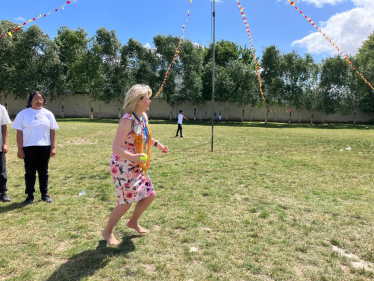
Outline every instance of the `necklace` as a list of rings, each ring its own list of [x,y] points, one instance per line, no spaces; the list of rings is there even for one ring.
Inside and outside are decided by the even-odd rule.
[[[145,177],[146,175],[146,170],[149,169],[150,165],[151,143],[152,138],[152,134],[148,123],[145,119],[143,115],[142,117],[144,124],[144,129],[146,137],[145,142],[147,142],[147,159],[146,163],[139,163],[139,165],[142,169]],[[143,133],[142,135],[141,124],[142,122],[135,112],[134,111],[132,115],[134,119],[136,119],[140,124],[141,125],[136,124],[135,126],[134,124],[134,134],[133,132],[134,137],[136,152],[137,153],[143,153],[144,148]]]

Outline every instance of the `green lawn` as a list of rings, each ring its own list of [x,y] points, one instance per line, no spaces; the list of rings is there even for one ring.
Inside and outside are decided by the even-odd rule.
[[[248,123],[220,123],[215,128],[214,153],[210,152],[211,127],[209,123],[189,121],[183,125],[185,138],[174,138],[177,127],[174,123],[159,121],[150,122],[154,138],[167,145],[170,151],[167,156],[153,149],[150,173],[156,192],[156,198],[141,220],[142,225],[150,230],[149,234],[140,236],[125,226],[130,214],[125,215],[115,229],[115,236],[123,243],[118,247],[107,247],[100,234],[116,201],[115,190],[109,172],[109,163],[112,141],[119,121],[113,120],[60,119],[57,134],[57,156],[50,161],[50,191],[54,204],[37,201],[32,205],[22,208],[20,203],[25,199],[23,162],[16,157],[15,130],[10,128],[8,162],[8,195],[14,200],[8,204],[0,203],[1,228],[0,233],[0,280],[228,280],[374,280],[374,125],[340,125],[318,126]],[[333,245],[355,256],[351,258],[333,251]],[[368,269],[354,268],[354,262],[360,262]],[[87,195],[79,196],[80,191],[86,191]],[[36,200],[41,195],[37,187]]]

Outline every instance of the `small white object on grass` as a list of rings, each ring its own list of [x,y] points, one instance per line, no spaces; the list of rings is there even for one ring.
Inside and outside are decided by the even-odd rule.
[[[79,196],[86,195],[86,191],[81,191],[79,194]]]
[[[348,147],[345,149],[350,151],[351,149],[351,147]]]
[[[196,247],[191,247],[190,250],[190,252],[197,252],[198,250],[198,248]]]

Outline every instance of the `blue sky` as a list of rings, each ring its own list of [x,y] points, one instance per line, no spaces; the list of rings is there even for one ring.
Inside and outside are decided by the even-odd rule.
[[[158,34],[170,34],[180,36],[190,3],[190,0],[146,0],[142,1],[132,0],[77,0],[76,2],[65,6],[65,10],[51,13],[48,17],[39,19],[33,23],[39,25],[52,39],[57,33],[57,29],[64,25],[74,29],[78,27],[85,28],[92,36],[99,27],[105,27],[110,30],[115,30],[120,41],[125,44],[129,38],[134,38],[144,45],[148,44],[153,45],[152,38]],[[284,53],[296,50],[301,54],[308,52],[312,54],[317,61],[338,53],[320,34],[316,33],[310,24],[285,0],[242,0],[241,4],[247,17],[257,55],[260,56],[264,48],[274,44]],[[345,53],[355,54],[367,36],[374,31],[374,0],[298,0],[297,5],[321,27]],[[249,46],[249,42],[237,4],[235,0],[217,0],[216,5],[216,41],[223,39]],[[66,0],[23,0],[11,1],[1,0],[0,19],[5,19],[20,23],[31,18],[51,11],[66,3]],[[207,45],[211,42],[211,0],[193,0],[190,13],[189,22],[186,28],[185,37],[196,43]]]

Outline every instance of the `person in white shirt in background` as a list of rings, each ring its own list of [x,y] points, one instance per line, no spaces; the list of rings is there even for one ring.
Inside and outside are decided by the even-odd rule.
[[[7,192],[7,178],[6,159],[6,155],[5,155],[8,151],[8,147],[7,143],[8,137],[7,124],[11,123],[8,113],[6,109],[3,105],[0,105],[0,122],[1,126],[0,143],[1,152],[0,153],[0,201],[5,202],[9,202],[12,200],[8,197]]]
[[[178,127],[177,132],[175,137],[179,137],[178,136],[180,130],[180,137],[184,137],[184,135],[182,133],[182,125],[183,119],[188,120],[187,118],[183,116],[183,110],[178,111],[181,113],[178,116]]]
[[[220,113],[218,118],[219,120],[219,122],[221,122],[222,118]]]
[[[44,97],[40,92],[34,91],[29,94],[27,100],[27,108],[18,113],[11,128],[17,129],[17,144],[18,148],[17,157],[24,160],[25,168],[25,178],[26,188],[25,193],[27,197],[23,204],[24,206],[33,203],[34,198],[36,175],[36,171],[38,172],[39,182],[39,187],[41,194],[41,200],[49,203],[53,202],[48,193],[48,167],[49,159],[56,154],[56,139],[55,130],[59,128],[52,112],[44,108],[46,103]]]

